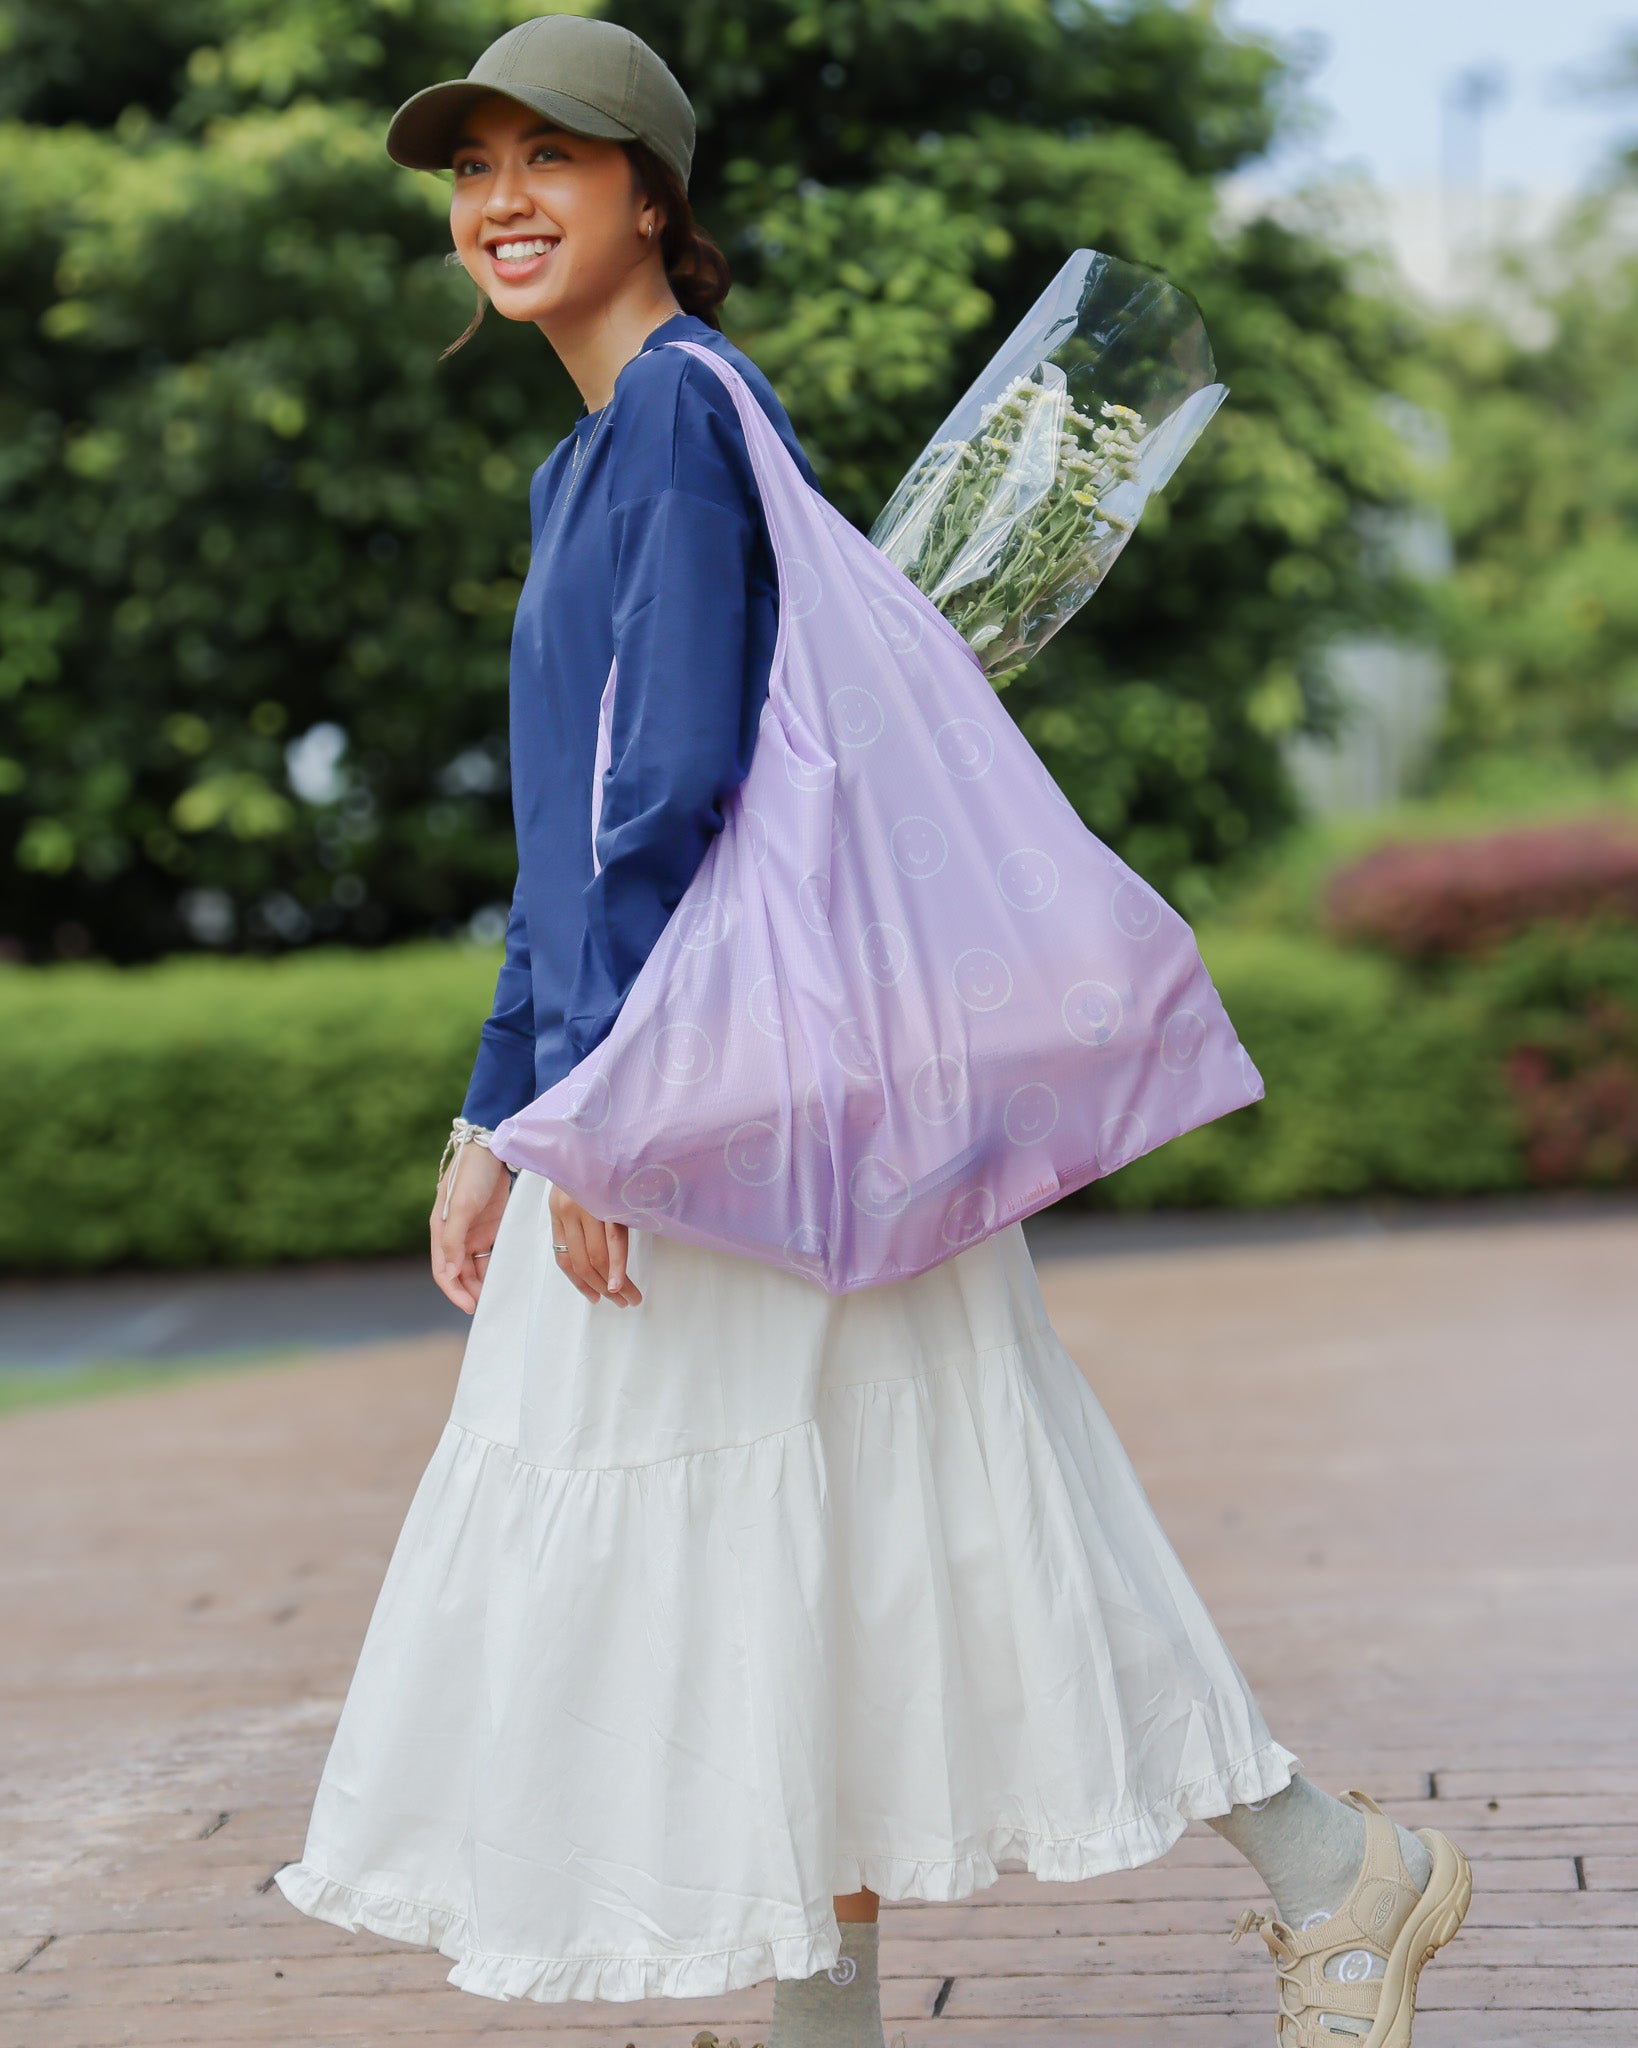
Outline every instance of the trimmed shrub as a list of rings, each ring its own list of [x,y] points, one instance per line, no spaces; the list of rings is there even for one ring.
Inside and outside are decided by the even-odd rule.
[[[35,1271],[334,1259],[422,1250],[439,1151],[462,1096],[493,985],[493,953],[420,945],[373,954],[326,950],[271,961],[181,960],[138,970],[68,967],[0,972],[0,1119],[13,1138],[0,1198],[0,1267]],[[1224,933],[1204,937],[1207,961],[1267,1087],[1267,1101],[1185,1136],[1069,1200],[1096,1207],[1259,1206],[1387,1193],[1445,1197],[1527,1185],[1522,1126],[1509,1084],[1494,1003],[1511,1002],[1523,1025],[1569,965],[1507,963],[1513,978],[1427,992],[1397,962],[1294,937]]]
[[[1591,820],[1462,839],[1386,845],[1334,874],[1324,896],[1330,934],[1343,941],[1368,941],[1416,962],[1483,953],[1545,920],[1579,921],[1606,914],[1638,919],[1638,833],[1627,820]]]
[[[439,1151],[461,1098],[493,987],[494,953],[429,945],[368,954],[329,950],[268,961],[185,959],[138,970],[68,967],[0,972],[0,1118],[12,1141],[0,1198],[0,1268],[31,1271],[323,1260],[421,1251]],[[1321,940],[1280,934],[1202,933],[1203,950],[1226,1005],[1267,1086],[1265,1101],[1182,1137],[1067,1200],[1092,1208],[1262,1207],[1382,1194],[1439,1198],[1542,1186],[1638,1185],[1638,925],[1598,919],[1582,927],[1541,926],[1433,986],[1384,953],[1345,953]]]
[[[1638,923],[1604,918],[1582,927],[1545,924],[1505,948],[1474,981],[1474,992],[1496,1023],[1506,1057],[1506,1070],[1521,1122],[1528,1178],[1540,1186],[1638,1187]]]
[[[1518,1048],[1508,1060],[1508,1074],[1523,1115],[1530,1180],[1544,1186],[1638,1186],[1638,1010],[1603,1002],[1581,1017],[1564,1019],[1548,1041]]]
[[[1433,993],[1418,988],[1394,961],[1343,953],[1319,941],[1267,934],[1202,934],[1202,950],[1232,1020],[1265,1081],[1264,1101],[1184,1135],[1071,1198],[1088,1206],[1136,1209],[1181,1206],[1265,1207],[1387,1193],[1419,1197],[1469,1195],[1522,1187],[1526,1180],[1518,1120],[1494,1041],[1494,1025],[1478,997],[1467,989]]]
[[[493,953],[431,945],[368,953],[328,950],[268,961],[183,959],[148,968],[64,967],[0,972],[0,1124],[8,1133],[7,1171],[0,1185],[0,1266],[16,1270],[84,1270],[127,1264],[168,1267],[348,1258],[413,1250],[424,1244],[438,1157],[462,1097],[495,981]]]

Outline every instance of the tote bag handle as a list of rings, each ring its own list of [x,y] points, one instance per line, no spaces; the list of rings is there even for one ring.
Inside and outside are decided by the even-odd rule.
[[[783,484],[811,488],[740,373],[702,345],[679,341],[660,344],[664,347],[681,347],[711,364],[728,387],[740,419],[759,492],[767,491],[769,464],[784,466]],[[612,758],[612,721],[617,680],[617,661],[612,662],[600,700],[591,807],[591,857],[594,876],[602,869],[597,848],[605,776]],[[765,523],[775,555],[779,587],[780,638],[783,634],[787,577],[773,520]],[[776,643],[772,667],[777,668],[780,646]]]
[[[776,640],[770,663],[770,678],[780,676],[792,599],[792,578],[777,520],[767,515],[767,499],[781,491],[816,495],[827,516],[842,518],[806,479],[744,377],[735,366],[702,344],[680,340],[660,345],[681,348],[707,363],[729,390],[744,434],[775,561],[778,592]],[[596,845],[601,813],[604,778],[612,757],[612,722],[618,663],[612,663],[600,702],[591,812],[592,862],[594,876],[601,871]],[[923,620],[982,671],[982,663],[965,638],[915,584],[882,555],[882,565],[899,582],[901,597],[922,615]]]

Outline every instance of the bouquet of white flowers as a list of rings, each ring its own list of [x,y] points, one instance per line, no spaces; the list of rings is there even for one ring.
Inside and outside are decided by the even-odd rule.
[[[1225,396],[1198,308],[1185,293],[1148,269],[1086,249],[1076,251],[918,457],[878,517],[868,537],[956,626],[1000,688],[1093,593],[1132,532],[1150,495],[1164,486]]]

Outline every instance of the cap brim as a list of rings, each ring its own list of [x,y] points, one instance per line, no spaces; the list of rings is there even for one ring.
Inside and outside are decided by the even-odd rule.
[[[396,111],[388,130],[385,147],[390,158],[405,167],[427,170],[449,169],[464,117],[479,102],[496,95],[513,99],[570,132],[611,140],[636,140],[635,130],[572,95],[534,86],[503,88],[468,79],[443,82],[417,92]]]

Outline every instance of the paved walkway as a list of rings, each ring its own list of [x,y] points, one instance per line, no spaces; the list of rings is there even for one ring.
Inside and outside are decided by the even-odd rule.
[[[1369,1788],[1407,1823],[1445,1826],[1473,1855],[1478,1887],[1467,1929],[1427,1972],[1416,2048],[1633,2048],[1638,2013],[1638,1221],[1622,1215],[1580,1222],[1043,1260],[1041,1279],[1055,1323],[1109,1408],[1175,1542],[1282,1736],[1324,1783]],[[502,2005],[448,1988],[442,1958],[305,1921],[270,1887],[273,1869],[299,1854],[312,1790],[393,1537],[448,1407],[459,1350],[437,1337],[226,1374],[0,1422],[0,1959],[3,2048],[99,2048],[118,2043],[456,2044],[509,2034],[597,2048],[684,2048],[701,2027],[748,2044],[764,2035],[771,1985],[700,2005]],[[1257,1887],[1209,1831],[1195,1827],[1160,1864],[1067,1888],[1013,1875],[963,1904],[884,1908],[885,2009],[910,2047],[1269,2048],[1273,1975],[1258,1943],[1229,1948],[1226,1928]]]
[[[364,1342],[454,1335],[465,1328],[464,1317],[430,1282],[424,1256],[239,1270],[165,1271],[25,1278],[0,1275],[0,1377],[10,1370],[71,1372],[86,1365],[207,1358],[224,1362],[296,1349],[333,1349]],[[1168,1250],[1191,1253],[1212,1248],[1398,1232],[1459,1231],[1553,1224],[1572,1229],[1589,1220],[1638,1219],[1638,1197],[1562,1191],[1427,1204],[1385,1199],[1252,1211],[1089,1212],[1062,1204],[1025,1220],[1026,1237],[1039,1264],[1063,1258],[1120,1257],[1135,1251]]]

